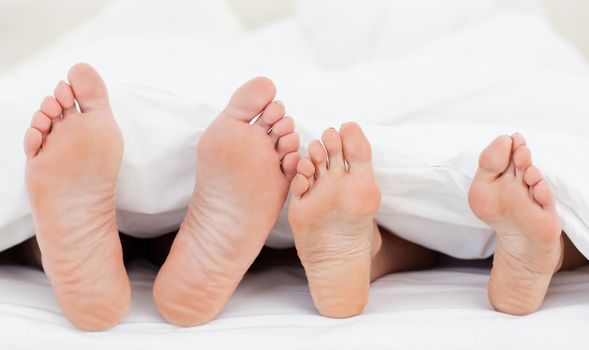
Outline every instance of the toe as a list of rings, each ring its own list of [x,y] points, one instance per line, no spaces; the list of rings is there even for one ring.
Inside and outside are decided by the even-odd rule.
[[[322,140],[327,153],[328,161],[328,165],[330,170],[339,171],[344,171],[344,164],[342,146],[342,141],[339,133],[333,128],[328,128],[330,129],[325,130],[322,136]]]
[[[515,166],[516,175],[519,179],[523,178],[524,173],[532,164],[532,156],[531,151],[528,146],[523,145],[514,150],[513,156],[513,162]]]
[[[310,158],[306,157],[299,160],[297,167],[297,173],[302,175],[308,178],[311,187],[314,184],[316,171],[315,167],[313,163]]]
[[[316,170],[316,176],[321,176],[326,171],[327,167],[327,163],[326,161],[327,157],[324,149],[322,144],[318,140],[314,140],[316,141],[311,142],[308,149],[308,153],[310,158],[313,163]]]
[[[487,148],[485,148],[482,152],[479,159],[479,168],[475,177],[475,181],[483,181],[488,182],[493,181],[503,173],[506,171],[510,163],[512,145],[513,141],[511,137],[505,135],[497,137]]]
[[[526,145],[526,141],[522,134],[518,133],[515,133],[511,135],[511,136],[513,143],[513,150],[515,150],[520,147]]]
[[[300,139],[298,133],[294,132],[279,138],[276,148],[278,153],[281,160],[286,154],[298,151],[300,144]]]
[[[294,178],[291,183],[290,189],[292,194],[295,198],[299,198],[305,194],[305,192],[307,192],[310,187],[310,183],[307,177],[306,177],[299,173]]]
[[[535,200],[544,208],[552,208],[555,204],[555,200],[553,195],[547,184],[544,180],[539,181],[532,189],[532,193]]]
[[[63,113],[64,117],[77,113],[74,96],[71,86],[64,81],[60,81],[54,91],[54,95],[56,99],[63,109]]]
[[[40,111],[36,111],[31,121],[31,127],[32,127],[40,131],[42,134],[47,135],[49,132],[51,128],[52,122],[51,118],[47,116],[47,115]]]
[[[31,158],[37,155],[41,147],[43,138],[42,132],[35,128],[31,127],[27,129],[23,142],[24,151],[27,158]]]
[[[525,183],[529,186],[534,186],[540,182],[543,178],[543,176],[539,169],[535,166],[531,165],[524,173],[524,174],[523,178]]]
[[[257,116],[274,100],[276,93],[276,89],[272,81],[264,77],[257,77],[247,82],[236,90],[232,96],[223,114],[228,117],[240,120],[245,122],[249,122]]]
[[[270,134],[275,140],[290,133],[294,132],[295,126],[293,118],[287,116],[282,118],[272,125],[271,133]]]
[[[285,113],[285,108],[281,101],[273,101],[267,106],[259,117],[254,124],[262,128],[267,132],[273,127],[271,126],[284,117]]]
[[[297,172],[308,178],[311,178],[315,173],[315,167],[311,159],[307,158],[302,158],[298,163],[297,168]]]
[[[84,63],[73,65],[68,74],[68,79],[72,89],[74,97],[78,102],[81,112],[91,111],[93,109],[106,109],[110,108],[108,101],[108,94],[106,86],[103,80],[96,70],[91,66]]]
[[[343,154],[351,172],[359,170],[372,170],[372,152],[370,144],[359,125],[353,122],[351,123],[346,123],[341,126],[340,131],[343,147]]]
[[[55,119],[60,117],[62,113],[62,109],[61,106],[55,98],[55,97],[51,96],[47,96],[42,102],[39,110],[52,119]]]
[[[296,174],[297,164],[300,160],[300,156],[298,152],[293,152],[285,155],[281,164],[281,166],[282,170],[286,177],[288,181],[291,181]]]

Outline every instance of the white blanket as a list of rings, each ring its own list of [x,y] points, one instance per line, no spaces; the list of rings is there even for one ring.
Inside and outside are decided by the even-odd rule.
[[[383,195],[383,204],[377,218],[381,224],[408,239],[459,258],[481,258],[493,252],[493,231],[473,217],[465,199],[480,150],[498,134],[518,130],[528,136],[536,160],[556,194],[565,230],[580,250],[589,257],[589,189],[582,180],[589,178],[589,166],[581,157],[589,147],[589,71],[583,60],[534,16],[507,14],[435,41],[400,59],[375,60],[338,70],[324,70],[315,58],[315,51],[296,21],[284,21],[237,42],[220,44],[179,37],[123,37],[61,54],[29,65],[0,81],[0,163],[5,167],[0,190],[3,206],[0,210],[0,250],[12,246],[34,234],[23,181],[24,157],[21,150],[21,137],[36,106],[75,61],[89,61],[102,72],[110,88],[114,112],[125,136],[126,152],[119,180],[118,206],[120,230],[137,237],[151,237],[176,229],[183,217],[193,184],[195,150],[199,136],[239,84],[257,73],[273,77],[289,112],[295,117],[305,145],[325,128],[347,120],[357,120],[364,126],[374,148],[376,170]],[[275,247],[293,244],[285,218],[282,214],[267,244]]]

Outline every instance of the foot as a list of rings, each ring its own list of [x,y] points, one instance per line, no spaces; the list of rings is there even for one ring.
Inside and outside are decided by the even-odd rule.
[[[123,263],[120,241],[115,216],[115,188],[123,152],[123,139],[110,108],[106,87],[102,79],[93,68],[85,64],[77,64],[68,73],[69,84],[60,81],[52,96],[45,98],[39,111],[35,113],[24,139],[24,149],[27,157],[26,170],[26,183],[44,269],[50,280],[60,305],[66,317],[75,325],[85,330],[103,330],[115,325],[127,312],[130,300],[130,285]],[[79,104],[79,112],[74,102]]]
[[[339,133],[334,129],[327,129],[322,136],[323,146],[318,140],[311,143],[308,150],[310,158],[305,158],[300,161],[297,168],[297,174],[291,185],[291,199],[288,216],[293,231],[296,248],[306,272],[312,297],[319,312],[325,316],[338,318],[354,316],[361,313],[367,301],[370,281],[371,257],[380,249],[381,237],[373,217],[380,206],[381,195],[374,176],[371,158],[371,148],[368,141],[357,124],[349,123],[342,126]]]
[[[479,167],[472,184],[469,194],[469,203],[475,215],[494,229],[497,234],[496,249],[488,289],[490,302],[496,310],[510,314],[523,315],[536,311],[541,305],[553,275],[560,266],[562,258],[561,224],[557,213],[555,200],[539,169],[532,164],[531,152],[520,133],[510,136],[500,136],[481,153]]]
[[[183,326],[193,326],[209,322],[221,311],[245,273],[260,251],[285,202],[290,181],[296,173],[298,158],[299,137],[294,131],[293,119],[285,116],[284,105],[274,100],[275,88],[272,82],[265,78],[254,78],[235,91],[227,106],[202,135],[197,151],[196,184],[188,211],[166,261],[158,274],[154,287],[154,300],[163,317],[171,323]]]

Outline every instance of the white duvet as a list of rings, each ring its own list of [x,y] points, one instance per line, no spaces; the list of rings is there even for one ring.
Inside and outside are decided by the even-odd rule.
[[[584,61],[537,17],[518,14],[504,14],[439,39],[398,58],[376,57],[358,64],[332,70],[321,65],[315,46],[295,20],[281,22],[234,43],[215,43],[178,36],[127,36],[90,45],[83,49],[59,53],[28,65],[0,81],[0,162],[2,169],[0,221],[0,250],[30,238],[34,232],[24,186],[24,160],[20,140],[35,108],[74,62],[86,61],[98,67],[109,86],[114,111],[126,140],[125,156],[119,179],[117,204],[120,231],[139,237],[152,237],[177,229],[192,193],[195,151],[200,135],[239,84],[259,73],[273,77],[289,113],[294,116],[304,144],[319,136],[325,127],[339,125],[342,121],[355,120],[362,124],[374,148],[376,170],[384,200],[377,217],[379,223],[405,238],[458,258],[481,258],[491,255],[494,247],[493,231],[469,212],[466,196],[482,148],[499,134],[520,131],[527,137],[535,159],[556,195],[564,229],[578,248],[589,258],[589,165],[585,159],[589,146],[589,70]],[[267,243],[277,248],[293,244],[285,215],[281,215]]]

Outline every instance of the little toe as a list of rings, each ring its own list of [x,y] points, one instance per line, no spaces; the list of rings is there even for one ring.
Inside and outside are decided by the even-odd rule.
[[[284,117],[285,113],[285,108],[282,102],[278,101],[272,101],[264,110],[260,116],[254,124],[262,128],[267,132],[273,127],[271,126],[280,120],[280,119]]]
[[[281,160],[286,154],[298,151],[300,144],[300,139],[298,133],[294,132],[281,137],[280,137],[277,143],[276,149],[279,155]]]
[[[41,147],[43,139],[43,136],[41,132],[35,128],[29,127],[26,132],[24,137],[23,144],[25,154],[27,158],[35,157],[38,153]]]
[[[77,108],[76,110],[74,95],[71,86],[64,81],[60,81],[56,87],[54,91],[54,96],[61,106],[63,110],[63,115],[66,117],[75,113],[77,113]]]
[[[310,183],[307,177],[306,177],[299,173],[294,178],[291,183],[290,189],[293,196],[297,199],[301,197],[308,191],[310,187]]]
[[[352,122],[343,124],[340,129],[340,133],[343,147],[343,154],[351,172],[359,170],[368,170],[372,171],[372,150],[369,142],[361,128],[357,123]]]
[[[333,128],[328,128],[330,129],[325,130],[322,136],[322,140],[327,153],[328,161],[328,166],[330,170],[341,171],[345,169],[343,154],[342,141],[339,133]]]
[[[62,113],[62,108],[61,106],[55,98],[56,97],[50,96],[46,96],[42,102],[39,110],[52,119],[55,119],[60,117]]]
[[[99,73],[91,66],[85,63],[81,63],[73,66],[68,73],[68,79],[75,98],[78,102],[81,112],[85,113],[94,109],[110,109],[107,87]]]
[[[52,122],[51,118],[47,116],[47,115],[40,111],[36,111],[31,121],[31,127],[32,127],[40,131],[43,135],[47,135],[49,132],[51,128]]]
[[[479,158],[479,168],[475,177],[475,181],[484,181],[489,182],[493,181],[507,170],[510,163],[512,146],[513,141],[511,137],[504,135],[498,137],[488,146],[483,150]]]
[[[295,131],[295,126],[293,118],[285,116],[272,125],[272,128],[270,134],[276,141],[281,137],[293,132]]]
[[[540,182],[542,179],[543,181],[543,176],[541,172],[537,167],[532,165],[528,168],[525,170],[523,178],[525,183],[529,186],[534,186]]]
[[[263,77],[257,77],[250,80],[237,89],[232,96],[223,113],[227,117],[237,119],[248,123],[261,113],[274,99],[276,94],[276,87],[270,79]]]
[[[297,172],[297,165],[300,159],[300,156],[298,152],[292,152],[287,154],[286,154],[283,159],[281,165],[282,170],[286,177],[289,181],[293,179]]]
[[[316,172],[316,176],[318,177],[325,173],[327,169],[327,157],[323,145],[317,140],[311,142],[308,148],[308,153],[310,158],[314,165]]]

